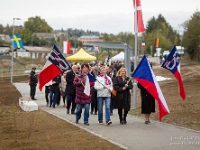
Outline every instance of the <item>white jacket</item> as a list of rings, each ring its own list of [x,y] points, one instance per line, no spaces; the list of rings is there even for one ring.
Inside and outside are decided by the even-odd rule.
[[[97,77],[95,83],[94,87],[97,91],[97,97],[111,97],[111,92],[110,92],[107,90],[110,89],[110,91],[114,90],[113,89],[113,85],[112,81],[110,77],[106,75],[109,80],[110,80],[111,84],[110,85],[106,85],[106,81],[105,77]],[[103,84],[104,85],[108,88],[108,89],[104,88]],[[100,82],[102,83],[99,83]]]

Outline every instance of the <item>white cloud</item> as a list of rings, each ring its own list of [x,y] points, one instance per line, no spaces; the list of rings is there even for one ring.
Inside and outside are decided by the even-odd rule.
[[[63,29],[70,28],[86,29],[93,30],[103,32],[113,33],[117,33],[121,31],[128,31],[133,32],[133,14],[134,10],[132,0],[67,0],[36,0],[32,1],[22,0],[15,1],[11,0],[4,1],[0,1],[0,15],[0,21],[4,26],[8,23],[12,26],[12,17],[19,17],[23,19],[22,21],[16,21],[16,25],[22,24],[25,21],[30,17],[38,15],[39,16],[47,21],[49,25],[56,29],[65,28]],[[189,18],[195,11],[200,5],[200,1],[194,0],[184,0],[180,1],[172,0],[141,0],[143,13],[143,17],[145,25],[148,20],[154,16],[157,17],[160,12],[165,18],[168,23],[173,27],[178,27],[178,25],[189,19]]]

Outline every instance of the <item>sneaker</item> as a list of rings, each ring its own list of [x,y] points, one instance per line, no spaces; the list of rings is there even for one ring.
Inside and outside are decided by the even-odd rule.
[[[97,115],[97,112],[95,112],[95,115]]]
[[[91,114],[93,114],[92,110],[90,113]]]
[[[104,124],[103,121],[99,121],[99,124],[102,125]]]
[[[145,121],[145,124],[149,124],[149,121]]]
[[[83,124],[89,126],[89,124],[90,123],[86,122]]]
[[[67,114],[69,114],[69,110],[67,108]]]
[[[107,122],[107,126],[113,123],[112,122],[111,120],[110,120],[108,121]]]
[[[53,108],[55,108],[55,105],[53,105]]]
[[[79,123],[77,119],[75,122],[77,125]]]

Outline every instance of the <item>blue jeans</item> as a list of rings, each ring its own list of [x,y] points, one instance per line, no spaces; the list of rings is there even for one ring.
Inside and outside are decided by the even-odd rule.
[[[56,104],[58,92],[54,92],[50,91],[50,107],[52,104],[52,102],[54,107]]]
[[[89,114],[90,104],[76,104],[76,120],[79,120],[81,117],[82,109],[84,106],[85,111],[84,109],[84,123],[88,123]]]
[[[98,105],[98,121],[103,121],[103,101],[105,101],[105,115],[106,121],[107,123],[110,119],[110,107],[111,97],[97,97]]]

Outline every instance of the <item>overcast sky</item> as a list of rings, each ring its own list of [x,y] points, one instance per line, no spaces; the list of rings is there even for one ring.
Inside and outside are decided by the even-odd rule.
[[[120,31],[127,32],[134,32],[133,28],[134,18],[133,16],[134,12],[133,4],[132,0],[0,0],[0,24],[6,25],[7,23],[12,26],[12,18],[17,17],[23,20],[16,21],[14,25],[20,25],[24,23],[30,17],[37,15],[46,20],[49,25],[54,29],[62,29],[73,28],[103,32],[118,34]],[[152,18],[153,16],[157,17],[160,12],[163,15],[169,24],[176,29],[183,30],[178,26],[190,18],[195,11],[200,9],[200,0],[141,0],[143,14],[143,18],[145,27],[148,20]]]

